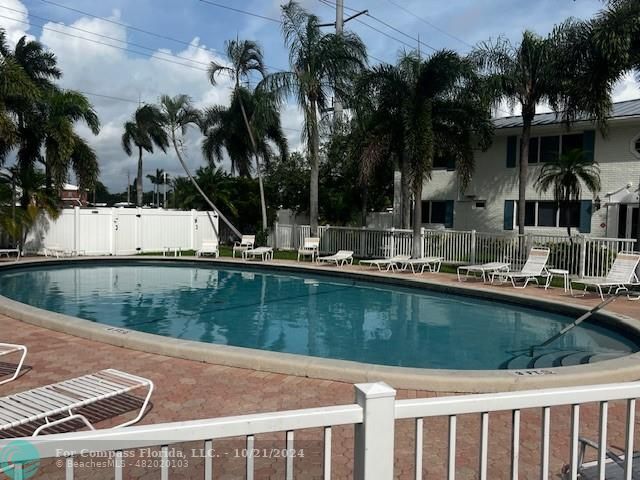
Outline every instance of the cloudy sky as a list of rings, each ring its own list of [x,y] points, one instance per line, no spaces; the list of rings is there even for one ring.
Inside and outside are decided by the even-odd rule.
[[[280,0],[0,0],[0,27],[7,30],[10,42],[15,42],[25,34],[40,41],[55,52],[64,75],[61,81],[63,87],[79,90],[88,95],[100,115],[102,129],[97,138],[81,127],[80,132],[92,143],[99,155],[102,171],[102,180],[113,192],[126,189],[127,171],[134,177],[137,159],[125,156],[120,144],[123,123],[129,118],[139,102],[154,102],[162,94],[188,93],[198,106],[229,102],[229,83],[224,81],[213,87],[207,82],[206,67],[211,60],[223,61],[224,41],[236,37],[258,40],[264,49],[267,64],[273,70],[287,67],[287,58],[278,23]],[[487,0],[345,0],[345,17],[367,8],[370,14],[348,23],[348,27],[360,35],[367,44],[372,62],[383,61],[393,62],[400,49],[414,47],[419,37],[423,53],[444,47],[466,52],[477,42],[502,35],[516,40],[526,28],[545,34],[557,23],[570,16],[588,19],[603,5],[599,0],[538,0],[534,1]],[[161,168],[176,175],[182,173],[173,155],[160,152],[145,156],[145,174]],[[293,104],[283,109],[283,124],[293,148],[299,145],[301,115]],[[334,0],[301,0],[304,6],[328,22],[335,20]],[[188,137],[188,161],[193,168],[203,163],[199,150],[199,136],[193,131]],[[633,79],[627,78],[616,89],[615,100],[640,97],[640,92]],[[244,12],[225,9],[224,5]]]

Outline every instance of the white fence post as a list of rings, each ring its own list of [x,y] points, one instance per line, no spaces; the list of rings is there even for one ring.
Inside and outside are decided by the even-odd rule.
[[[197,222],[197,216],[196,218],[197,213],[196,210],[192,209],[190,213],[191,213],[191,228],[190,243],[190,247],[191,251],[196,249],[195,245],[195,241],[196,231],[198,227]]]
[[[394,257],[396,248],[395,247],[395,227],[391,227],[390,244],[390,250],[388,256],[390,257]],[[364,252],[363,255],[366,255],[366,252]]]
[[[80,213],[80,208],[76,206],[75,208],[74,206],[74,232],[73,251],[77,253],[79,249],[80,242],[78,236],[79,238],[79,229],[80,231],[79,225],[80,219],[79,221]]]
[[[424,227],[420,227],[420,239],[421,257],[424,258],[425,256],[425,235],[426,231]]]
[[[470,244],[469,261],[472,265],[476,263],[476,231],[472,229],[470,239]]]
[[[585,236],[581,236],[580,241],[579,272],[580,278],[584,278],[586,275],[586,263],[587,253],[586,249],[587,245],[587,240]]]
[[[360,384],[355,384],[356,402],[363,410],[363,423],[355,425],[354,450],[354,480],[392,480],[394,475],[394,438],[395,416],[395,390],[383,382]]]

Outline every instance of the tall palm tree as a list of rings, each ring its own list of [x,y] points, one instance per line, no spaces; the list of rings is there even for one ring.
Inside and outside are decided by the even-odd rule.
[[[307,12],[296,1],[291,1],[282,7],[282,27],[285,43],[289,50],[290,71],[269,74],[262,83],[262,87],[279,93],[283,96],[290,95],[295,97],[304,116],[303,139],[307,145],[310,164],[310,216],[311,234],[316,236],[318,224],[318,193],[320,137],[319,116],[330,107],[331,91],[338,98],[345,101],[353,81],[366,63],[366,47],[357,35],[350,32],[339,34],[321,32],[319,17]]]
[[[201,113],[192,105],[191,100],[187,95],[181,94],[174,97],[163,95],[160,100],[160,109],[162,117],[163,127],[167,136],[171,141],[179,161],[192,184],[213,211],[217,212],[219,216],[238,237],[241,237],[241,233],[237,229],[215,205],[201,187],[190,171],[184,159],[184,136],[191,125],[201,125]]]
[[[263,173],[260,162],[259,150],[253,117],[248,112],[243,99],[243,95],[239,93],[242,84],[248,81],[252,73],[257,72],[263,79],[266,73],[262,51],[259,45],[254,41],[237,39],[225,42],[227,56],[230,66],[225,66],[212,60],[208,70],[210,82],[216,86],[218,76],[225,74],[229,76],[234,83],[234,97],[237,101],[245,128],[249,138],[256,165],[255,171],[259,182],[263,227],[264,231],[268,229],[265,197],[263,181]],[[248,171],[248,167],[243,169]]]
[[[600,191],[600,172],[599,165],[591,158],[586,157],[581,149],[575,149],[557,157],[554,161],[544,164],[535,183],[536,188],[541,192],[546,192],[552,188],[555,201],[564,208],[567,232],[571,240],[571,202],[580,200],[582,189],[582,184],[595,195]]]
[[[562,118],[568,126],[583,114],[597,121],[604,132],[611,105],[611,91],[621,73],[610,67],[606,55],[594,41],[593,25],[588,22],[570,20],[559,25],[546,38],[525,30],[519,44],[514,44],[503,38],[490,42],[482,43],[472,52],[472,56],[485,71],[498,100],[506,100],[512,109],[516,104],[521,107],[522,127],[520,146],[518,210],[519,234],[524,233],[529,148],[532,124],[538,106],[543,103],[550,105]]]
[[[122,145],[125,152],[128,156],[132,155],[134,145],[138,150],[138,160],[136,186],[137,200],[137,205],[142,207],[143,197],[143,150],[153,154],[155,145],[165,153],[169,143],[167,134],[164,128],[164,117],[160,109],[154,105],[141,105],[135,112],[132,119],[124,124],[124,132],[122,136]]]

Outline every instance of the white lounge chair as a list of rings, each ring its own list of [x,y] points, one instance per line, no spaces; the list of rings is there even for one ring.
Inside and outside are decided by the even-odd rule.
[[[11,355],[15,353],[20,353],[21,357],[11,377],[5,379],[0,381],[0,385],[7,383],[16,379],[20,373],[21,370],[28,351],[26,346],[15,344],[0,343],[0,357],[8,355]]]
[[[529,255],[521,271],[497,272],[492,273],[492,283],[495,275],[498,275],[501,281],[511,281],[513,288],[525,288],[531,280],[539,284],[538,277],[546,275],[546,266],[550,253],[550,248],[535,247],[530,250]],[[519,280],[524,280],[524,284],[522,286],[518,286],[517,281]]]
[[[16,248],[14,249],[0,249],[0,257],[5,256],[6,256],[8,260],[12,255],[16,255],[16,260],[17,262],[20,258],[20,250]]]
[[[269,260],[273,260],[273,249],[270,247],[258,247],[252,249],[244,250],[242,253],[242,258],[246,260],[250,257],[254,259],[260,257],[261,261]]]
[[[424,273],[426,267],[432,273],[439,273],[442,263],[444,259],[443,257],[421,257],[423,258],[410,259],[402,263],[403,270],[406,270],[410,267],[413,274],[420,274]]]
[[[317,257],[316,261],[319,263],[323,262],[330,263],[334,263],[338,266],[343,266],[346,264],[353,265],[353,251],[344,250],[340,250],[335,254],[327,256]]]
[[[584,438],[579,438],[578,465],[578,477],[582,480],[595,480],[600,479],[598,461],[596,460],[585,462],[586,452],[587,446],[599,452],[599,444],[591,440]],[[622,480],[626,478],[625,473],[626,459],[624,449],[617,447],[606,448],[604,464],[605,478],[608,480]],[[631,467],[631,479],[640,478],[640,452],[633,452]],[[570,464],[563,467],[560,475],[562,480],[569,480],[571,476]]]
[[[604,300],[604,293],[603,289],[607,289],[607,293],[610,293],[614,288],[616,291],[625,290],[630,286],[638,281],[636,270],[640,261],[640,254],[636,253],[632,253],[620,252],[616,257],[613,264],[606,277],[600,278],[572,280],[570,283],[570,291],[572,296],[574,296],[573,283],[579,283],[584,285],[582,296],[586,295],[588,286],[595,286],[602,300]]]
[[[107,369],[96,373],[68,380],[0,398],[0,432],[40,420],[45,420],[44,424],[35,429],[32,435],[36,436],[46,429],[74,420],[81,420],[91,431],[95,429],[88,419],[82,414],[73,412],[77,409],[130,392],[139,388],[148,388],[147,394],[137,416],[133,419],[120,424],[112,428],[124,427],[138,422],[144,414],[154,388],[153,381],[114,369]],[[52,420],[50,418],[64,414],[62,418]]]
[[[309,237],[304,239],[303,246],[298,249],[297,261],[300,261],[301,256],[304,259],[305,256],[310,256],[312,263],[319,254],[320,237]]]
[[[510,264],[506,262],[489,262],[484,264],[460,266],[457,269],[457,273],[458,281],[463,281],[460,274],[465,271],[465,279],[472,275],[480,274],[483,281],[486,283],[495,272],[509,272]]]
[[[235,259],[236,252],[242,253],[247,250],[253,249],[255,244],[255,235],[242,235],[241,240],[233,243],[232,255]]]
[[[376,268],[380,271],[386,271],[399,269],[399,265],[403,264],[410,259],[410,255],[396,255],[389,258],[382,259],[366,260],[361,260],[359,263],[362,265],[367,265],[373,268]]]
[[[203,239],[201,247],[196,253],[196,256],[199,257],[207,255],[213,255],[216,259],[219,255],[218,241],[214,239]]]

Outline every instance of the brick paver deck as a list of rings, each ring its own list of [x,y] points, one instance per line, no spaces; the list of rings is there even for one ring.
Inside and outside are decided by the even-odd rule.
[[[0,387],[1,396],[106,368],[117,368],[152,379],[157,386],[153,396],[153,408],[140,424],[146,424],[349,403],[353,403],[353,385],[344,383],[281,375],[200,363],[124,349],[40,328],[0,315],[0,338],[4,341],[26,344],[29,349],[28,364],[33,368],[17,380]],[[511,417],[507,412],[490,416],[490,441],[489,479],[510,479]],[[446,479],[447,418],[425,420],[424,478]],[[539,479],[540,411],[522,411],[519,470],[521,479]],[[460,417],[458,422],[457,479],[477,479],[478,459],[479,415]],[[321,431],[296,432],[296,447],[304,451],[304,456],[294,460],[299,479],[321,478]],[[569,458],[569,407],[552,409],[551,478],[555,478]],[[244,460],[242,456],[243,439],[233,439],[215,444],[221,457],[214,460],[214,478],[243,478]],[[411,421],[399,421],[396,428],[395,477],[404,479],[413,477],[414,426]],[[337,427],[333,433],[333,478],[350,478],[353,452],[353,427]],[[609,444],[623,445],[625,404],[611,404],[609,412]],[[598,423],[598,405],[589,405],[581,408],[581,435],[597,439]],[[257,458],[256,463],[256,478],[283,478],[284,460]],[[597,305],[597,299],[570,299],[560,289],[544,290],[529,286],[527,291],[546,297],[587,305]],[[191,459],[187,467],[177,468],[170,478],[202,478],[202,459]],[[620,299],[610,306],[610,310],[636,317],[640,317],[640,303]],[[284,448],[284,434],[257,436],[256,448]],[[158,468],[149,470],[133,465],[126,468],[125,478],[159,478]],[[43,465],[37,478],[64,479],[64,471],[50,462]],[[77,468],[77,478],[112,478],[112,471]],[[400,390],[397,398],[431,397],[442,393]],[[446,283],[455,281],[451,274],[424,274],[425,278]],[[478,289],[508,289],[508,286],[486,286],[475,282]],[[202,444],[183,447],[189,457],[191,448],[201,448]],[[98,425],[105,428],[110,424],[108,420]]]

